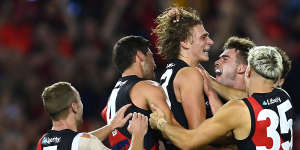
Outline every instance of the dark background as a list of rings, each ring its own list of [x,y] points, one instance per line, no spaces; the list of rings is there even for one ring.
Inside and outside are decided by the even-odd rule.
[[[259,45],[268,45],[277,46],[285,50],[293,62],[292,69],[288,76],[284,87],[291,95],[297,115],[299,116],[300,94],[298,77],[300,76],[299,70],[300,46],[300,0],[294,0],[170,0],[44,0],[0,0],[0,149],[11,150],[35,149],[35,144],[42,134],[52,126],[48,116],[44,113],[40,96],[44,87],[59,81],[68,81],[79,90],[84,104],[84,117],[85,121],[81,131],[87,131],[103,126],[103,122],[100,116],[100,112],[106,104],[109,95],[119,75],[111,64],[111,53],[113,44],[121,37],[127,35],[141,35],[151,40],[154,45],[152,49],[155,53],[155,38],[151,34],[151,30],[155,25],[153,19],[165,9],[175,3],[181,6],[192,7],[200,12],[203,21],[206,29],[210,34],[215,43],[210,52],[211,58],[210,63],[203,64],[211,72],[213,63],[221,52],[223,43],[231,36],[248,37]],[[155,58],[158,68],[157,72],[160,73],[164,63],[156,54]],[[300,128],[298,122],[295,129],[298,137]],[[300,150],[295,143],[294,149]],[[298,141],[297,136],[294,143]]]

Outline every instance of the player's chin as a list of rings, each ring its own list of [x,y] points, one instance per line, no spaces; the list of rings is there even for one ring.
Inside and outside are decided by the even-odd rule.
[[[201,57],[201,62],[205,62],[209,61],[209,57],[208,54],[206,54]]]
[[[217,75],[215,79],[216,79],[216,81],[220,82],[221,80],[221,76]]]

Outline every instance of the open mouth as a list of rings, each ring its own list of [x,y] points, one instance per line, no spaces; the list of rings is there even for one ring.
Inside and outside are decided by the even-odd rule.
[[[209,50],[203,50],[204,53],[208,54],[209,52]]]
[[[215,69],[215,72],[216,76],[220,76],[222,73],[223,72],[219,69]]]

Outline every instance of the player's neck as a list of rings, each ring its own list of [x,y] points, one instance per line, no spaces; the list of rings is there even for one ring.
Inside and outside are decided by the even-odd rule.
[[[273,86],[274,84],[272,80],[268,80],[264,78],[260,77],[253,77],[250,82],[249,85],[249,95],[252,95],[254,93],[268,93],[272,91],[273,90]]]
[[[142,69],[136,66],[134,66],[134,63],[132,66],[128,68],[122,73],[122,77],[134,75],[138,76],[139,78],[143,78],[143,76]]]
[[[244,76],[239,76],[237,75],[234,81],[234,83],[233,88],[241,90],[245,90],[246,86],[245,88],[245,83]]]
[[[183,61],[189,65],[189,66],[194,67],[198,67],[200,63],[199,61],[196,61],[187,56],[181,55],[177,58]]]
[[[52,125],[52,130],[60,131],[62,130],[69,129],[73,131],[77,132],[77,127],[76,122],[75,120],[68,117],[67,119],[55,121],[52,121],[53,127]]]

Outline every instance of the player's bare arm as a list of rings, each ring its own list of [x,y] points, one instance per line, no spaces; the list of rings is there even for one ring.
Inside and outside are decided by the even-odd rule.
[[[111,122],[111,123],[101,128],[90,132],[92,134],[97,137],[102,141],[106,139],[111,132],[115,129],[121,127],[123,127],[127,121],[131,116],[132,115],[131,113],[124,117],[125,112],[131,105],[132,104],[128,104],[124,106],[119,110],[117,111],[116,115]]]
[[[205,120],[206,114],[206,110],[204,101],[203,88],[203,80],[201,75],[197,70],[196,68],[190,67],[185,67],[178,72],[174,80],[174,88],[177,99],[181,101],[189,126],[190,129],[196,128],[201,122]]]
[[[179,125],[179,123],[177,122],[170,109],[166,102],[166,97],[164,92],[159,83],[150,80],[146,80],[138,83],[134,87],[132,91],[131,90],[131,95],[133,100],[136,105],[144,107],[142,108],[148,110],[150,109],[150,105],[153,104],[163,111],[166,116],[166,120],[176,125]],[[145,99],[143,100],[135,100],[137,99]]]
[[[189,130],[171,125],[164,120],[162,111],[158,110],[151,114],[150,123],[151,127],[156,128],[160,130],[177,146],[181,148],[188,149],[196,148],[201,147],[210,143],[229,132],[232,130],[236,139],[245,139],[249,135],[251,127],[250,116],[249,111],[247,107],[242,101],[238,100],[232,100],[219,109],[219,111],[215,114],[213,118],[208,119],[195,129]]]

